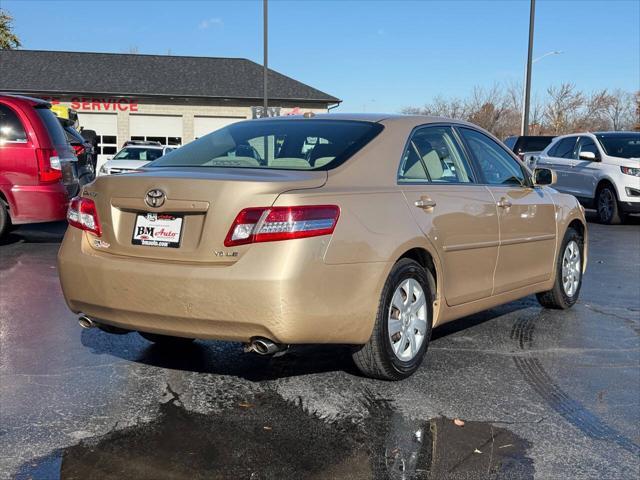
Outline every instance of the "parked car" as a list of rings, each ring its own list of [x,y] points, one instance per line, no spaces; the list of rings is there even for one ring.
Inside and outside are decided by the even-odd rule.
[[[124,148],[119,151],[116,155],[101,166],[97,176],[127,173],[131,172],[140,168],[168,153],[176,149],[176,147],[166,147],[156,142],[158,144],[143,144],[126,142]]]
[[[593,208],[597,210],[599,221],[606,224],[613,224],[621,222],[627,214],[640,213],[640,132],[599,132],[571,134],[559,137],[539,155],[538,166],[555,169],[558,180],[555,186],[557,190],[576,196],[580,202],[588,208]]]
[[[77,165],[77,172],[80,186],[91,182],[95,177],[95,164],[97,157],[97,151],[92,142],[87,141],[80,133],[77,129],[79,126],[79,121],[77,112],[70,108],[59,104],[51,106],[51,111],[57,116],[64,130],[68,141],[75,153],[78,160]]]
[[[535,168],[535,160],[537,155],[548,146],[555,137],[553,136],[511,136],[506,138],[504,142],[506,146],[510,148],[525,164],[531,168]]]
[[[69,198],[78,192],[78,181],[76,171],[76,158],[55,115],[50,110],[50,104],[38,99],[14,95],[0,94],[0,236],[6,233],[12,225],[61,220],[65,218]]]
[[[82,186],[94,180],[95,176],[95,171],[93,165],[95,165],[97,158],[97,154],[95,149],[92,144],[85,139],[73,126],[64,121],[61,121],[66,137],[74,151],[78,160],[77,165],[77,174],[79,178],[79,185]]]
[[[80,315],[83,327],[99,326],[109,331],[137,331],[153,342],[180,344],[195,338],[244,341],[247,349],[264,355],[280,351],[292,344],[327,343],[352,344],[354,361],[365,375],[386,379],[406,378],[420,366],[434,326],[535,293],[543,306],[565,309],[577,302],[586,261],[587,234],[583,210],[574,197],[550,189],[554,172],[542,168],[533,174],[493,136],[469,123],[420,116],[334,115],[241,121],[205,136],[150,164],[137,174],[99,177],[71,202],[68,228],[58,256],[61,284],[69,308]],[[315,146],[304,154],[307,143]]]

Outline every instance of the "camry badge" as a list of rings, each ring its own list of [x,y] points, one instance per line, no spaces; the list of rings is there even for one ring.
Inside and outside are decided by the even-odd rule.
[[[166,197],[165,193],[161,190],[157,189],[152,189],[147,192],[145,198],[145,203],[149,206],[155,208],[161,207],[165,202]]]

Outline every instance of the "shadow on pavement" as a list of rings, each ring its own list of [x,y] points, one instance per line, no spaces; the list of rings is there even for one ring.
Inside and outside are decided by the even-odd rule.
[[[351,361],[350,347],[339,345],[302,345],[293,347],[283,355],[278,357],[261,356],[244,352],[240,343],[230,342],[198,340],[188,345],[167,345],[151,344],[134,332],[123,335],[111,335],[98,329],[82,330],[81,338],[82,344],[97,354],[106,354],[123,359],[161,368],[194,372],[236,376],[252,381],[259,381],[333,371],[342,371],[355,375],[360,375]]]
[[[60,243],[62,240],[67,227],[66,221],[58,222],[31,224],[15,226],[4,238],[0,239],[0,246],[21,243]]]

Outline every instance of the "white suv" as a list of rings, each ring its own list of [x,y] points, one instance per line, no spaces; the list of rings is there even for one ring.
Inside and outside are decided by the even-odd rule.
[[[537,157],[537,166],[554,169],[557,174],[557,182],[553,187],[562,192],[574,195],[585,207],[597,209],[600,222],[608,224],[619,223],[626,214],[640,213],[640,132],[598,132],[573,134],[558,137]]]
[[[157,145],[136,144],[130,142],[130,144],[121,149],[115,156],[111,158],[98,168],[97,176],[128,173],[143,167],[150,162],[159,158],[176,149],[178,147],[171,147],[163,146],[158,143]]]

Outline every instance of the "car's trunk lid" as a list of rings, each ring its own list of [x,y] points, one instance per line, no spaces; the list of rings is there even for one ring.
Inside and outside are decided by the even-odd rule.
[[[150,168],[129,174],[98,177],[94,183],[86,187],[82,195],[95,200],[102,229],[102,235],[99,240],[89,235],[92,248],[113,254],[176,262],[217,263],[233,263],[251,246],[229,248],[224,247],[224,240],[236,216],[243,208],[252,207],[271,206],[280,193],[294,189],[318,188],[325,184],[327,175],[325,171],[301,171],[257,169],[194,167],[166,168]],[[149,224],[146,219],[155,221],[153,216],[147,217],[148,213],[173,216],[182,218],[179,246],[171,243],[174,248],[133,244],[134,228],[139,229],[141,224]],[[165,201],[158,207],[152,207],[144,200],[150,191],[161,191]],[[139,215],[145,216],[145,220],[138,220]]]

